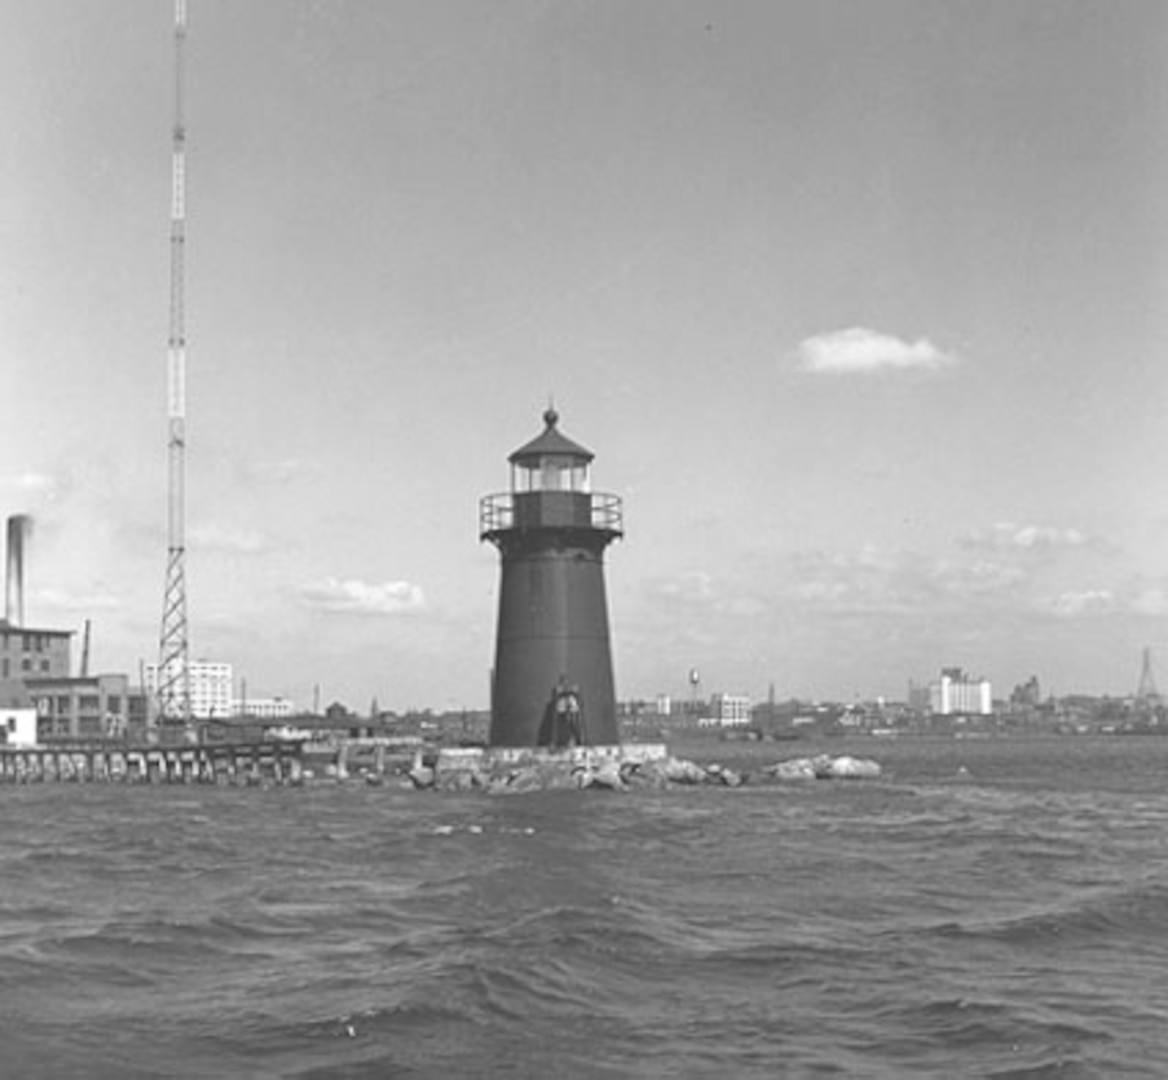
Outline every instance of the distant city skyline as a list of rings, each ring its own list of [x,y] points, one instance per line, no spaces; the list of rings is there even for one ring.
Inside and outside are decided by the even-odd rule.
[[[624,499],[626,535],[605,561],[618,698],[688,697],[694,667],[705,691],[839,700],[904,697],[906,685],[957,665],[991,680],[999,696],[1036,674],[1045,693],[1134,693],[1145,646],[1168,679],[1168,309],[1168,136],[1167,7],[1155,0],[776,2],[465,0],[364,4],[342,0],[191,0],[187,82],[187,583],[192,657],[227,662],[261,696],[389,708],[484,708],[495,637],[496,552],[478,540],[478,499],[508,485],[507,454],[535,435],[551,395],[565,434],[594,451],[593,484]],[[166,380],[173,8],[140,0],[1,2],[0,93],[8,105],[0,162],[0,516],[28,512],[36,522],[26,554],[26,622],[66,630],[93,619],[92,670],[135,672],[156,659],[166,554]]]

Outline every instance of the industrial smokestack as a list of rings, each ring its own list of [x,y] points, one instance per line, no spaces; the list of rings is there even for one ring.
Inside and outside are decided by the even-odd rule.
[[[10,516],[7,522],[7,566],[5,614],[9,626],[24,626],[24,552],[26,539],[31,533],[32,520],[30,516],[21,514]]]

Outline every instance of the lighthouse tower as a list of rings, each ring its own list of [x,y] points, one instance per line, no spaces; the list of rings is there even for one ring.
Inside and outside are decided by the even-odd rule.
[[[551,407],[544,413],[544,432],[510,455],[511,491],[487,496],[481,500],[480,538],[496,545],[502,557],[495,660],[492,682],[490,745],[508,747],[612,745],[619,743],[603,565],[604,548],[623,534],[620,497],[591,492],[589,467],[594,455],[558,431],[558,415]]]

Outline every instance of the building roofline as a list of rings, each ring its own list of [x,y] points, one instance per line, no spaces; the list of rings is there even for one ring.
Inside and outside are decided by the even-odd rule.
[[[59,637],[72,637],[77,632],[72,630],[66,630],[52,629],[28,625],[14,624],[4,618],[0,618],[0,631],[28,633]]]

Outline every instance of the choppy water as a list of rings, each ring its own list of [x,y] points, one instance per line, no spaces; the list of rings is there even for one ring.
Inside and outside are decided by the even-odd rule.
[[[1168,1074],[1168,739],[852,742],[825,748],[877,758],[886,768],[883,780],[625,794],[594,792],[508,796],[414,794],[375,788],[255,789],[39,786],[0,788],[0,1076],[577,1077],[1160,1077]],[[729,763],[763,765],[813,748],[772,744],[748,749],[709,747]]]

